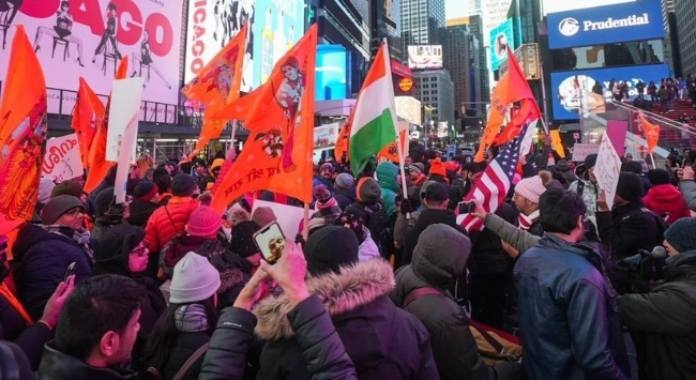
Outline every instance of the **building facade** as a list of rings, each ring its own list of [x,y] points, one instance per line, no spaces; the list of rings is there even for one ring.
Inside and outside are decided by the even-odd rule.
[[[696,74],[696,38],[694,38],[694,30],[696,30],[696,3],[692,0],[673,0],[674,12],[674,22],[676,29],[676,33],[678,45],[678,57],[673,53],[673,58],[678,59],[680,63],[681,73],[685,76],[689,74]]]
[[[402,48],[405,52],[408,45],[421,45],[440,44],[440,30],[445,27],[445,11],[444,0],[401,0],[400,5]]]
[[[447,25],[443,32],[442,40],[443,44],[443,67],[450,73],[454,88],[454,101],[456,114],[460,116],[477,116],[485,113],[485,108],[481,103],[482,95],[481,58],[479,53],[483,48],[481,42],[469,29],[468,18],[463,19],[448,20]]]
[[[416,86],[417,98],[421,101],[426,111],[424,114],[424,123],[436,125],[437,123],[446,121],[450,127],[454,125],[455,115],[454,86],[450,74],[447,70],[442,69],[440,70],[431,70],[414,72],[413,75]]]

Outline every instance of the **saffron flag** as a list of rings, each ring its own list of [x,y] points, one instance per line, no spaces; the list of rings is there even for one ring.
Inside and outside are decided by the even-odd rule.
[[[242,79],[242,69],[247,41],[248,22],[231,41],[201,69],[197,77],[182,90],[183,94],[189,99],[202,103],[206,109],[203,119],[203,124],[199,138],[195,148],[190,157],[194,156],[213,139],[218,139],[228,119],[214,115],[225,107],[226,103],[232,102],[239,98]]]
[[[115,163],[106,160],[108,125],[108,116],[110,105],[110,98],[107,102],[106,110],[101,123],[95,125],[95,134],[90,149],[88,157],[88,165],[89,169],[83,190],[88,193],[90,193],[99,186]],[[125,79],[127,75],[128,61],[128,57],[124,57],[120,62],[115,79]]]
[[[277,62],[268,80],[256,93],[257,101],[244,120],[244,126],[250,133],[244,148],[215,190],[212,207],[222,213],[229,204],[246,193],[261,190],[266,190],[287,195],[308,203],[312,200],[314,105],[314,88],[317,36],[317,26],[315,23],[308,31],[302,39]]]
[[[38,188],[41,172],[41,166],[44,154],[47,129],[46,115],[47,111],[47,96],[44,75],[40,64],[35,55],[23,26],[19,25],[13,40],[8,65],[8,73],[5,83],[3,98],[0,104],[0,235],[6,234],[32,218],[38,197]]]
[[[343,163],[347,163],[349,158],[348,154],[350,135],[350,129],[353,117],[353,112],[352,110],[349,116],[344,123],[340,129],[339,133],[334,149],[334,153],[335,159],[339,162]]]
[[[105,113],[105,106],[83,78],[81,77],[79,81],[79,87],[76,104],[73,110],[71,125],[77,136],[80,153],[80,157],[82,164],[85,169],[89,170],[89,153],[96,131],[96,126],[100,125],[104,121]]]
[[[475,162],[482,162],[485,150],[494,143],[501,145],[514,139],[520,132],[522,127],[534,119],[540,118],[541,113],[536,102],[532,91],[516,58],[510,49],[508,49],[509,70],[502,75],[491,95],[491,107],[488,118],[479,147],[475,157]],[[513,114],[508,125],[499,137],[501,130],[512,109]],[[513,103],[520,102],[519,108],[513,109]]]
[[[385,41],[379,49],[367,74],[357,100],[353,122],[351,126],[349,148],[350,163],[353,174],[357,176],[364,168],[371,157],[375,155],[386,146],[396,140],[397,134],[397,127],[393,86],[389,52],[387,44]]]
[[[558,154],[561,159],[565,158],[565,149],[562,142],[559,129],[554,129],[556,130],[551,130],[549,134],[551,139],[551,146],[554,151]]]
[[[654,149],[657,145],[659,140],[660,132],[660,126],[656,124],[651,123],[647,120],[642,112],[638,112],[638,116],[640,123],[640,125],[647,143],[648,153],[652,153]]]
[[[482,206],[487,212],[492,213],[496,211],[500,204],[504,203],[507,194],[511,186],[512,180],[515,175],[521,151],[522,152],[528,149],[523,144],[528,143],[524,137],[526,133],[520,135],[504,147],[494,159],[489,164],[483,172],[481,176],[474,184],[469,193],[465,196],[464,201],[471,201],[476,199],[482,202]],[[468,231],[480,230],[484,227],[482,221],[477,217],[471,214],[463,214],[462,219],[458,219],[458,223]]]
[[[397,140],[389,144],[377,154],[378,159],[385,159],[391,162],[399,164],[400,159],[398,153],[398,149],[397,142],[401,143],[402,153],[404,157],[408,156],[409,152],[409,144],[408,123],[404,121],[398,121],[398,131],[399,131]]]

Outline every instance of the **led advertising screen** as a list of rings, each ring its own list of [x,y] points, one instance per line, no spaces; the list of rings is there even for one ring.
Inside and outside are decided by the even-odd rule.
[[[336,100],[345,99],[348,93],[347,76],[347,62],[348,58],[346,48],[341,45],[318,45],[317,49],[316,68],[315,95],[315,100]]]
[[[598,7],[616,4],[635,2],[637,0],[593,0],[571,1],[547,0],[543,0],[543,10],[544,14],[555,13],[574,10]]]
[[[662,16],[660,0],[642,0],[636,2],[549,14],[547,20],[549,39],[549,48],[554,49],[572,47],[587,46],[626,41],[636,41],[663,38],[665,33]]]
[[[412,45],[408,47],[408,66],[412,69],[441,69],[443,64],[442,55],[442,45]]]
[[[554,120],[578,120],[578,111],[581,106],[586,111],[603,106],[603,100],[610,100],[612,96],[612,84],[622,81],[627,82],[629,89],[629,101],[633,100],[638,96],[637,85],[641,82],[647,86],[651,80],[659,84],[660,80],[670,76],[668,66],[664,64],[649,65],[590,70],[582,70],[551,73],[552,97],[552,108]]]
[[[244,73],[242,83],[242,91],[248,91],[257,87],[268,78],[276,61],[280,59],[304,34],[304,0],[260,0],[230,1],[216,0],[214,1],[191,1],[189,5],[187,42],[184,75],[184,82],[189,83],[205,64],[232,38],[236,35],[243,24],[249,20],[252,26],[250,31],[244,65]]]
[[[70,96],[71,100],[66,100],[60,105],[58,89],[77,91],[79,86],[79,77],[83,76],[97,94],[106,94],[110,92],[116,69],[121,59],[127,57],[130,61],[128,76],[142,76],[144,80],[143,100],[178,105],[180,66],[179,61],[183,4],[182,0],[153,1],[117,0],[70,1],[48,0],[27,1],[0,1],[0,31],[6,39],[6,45],[0,39],[0,80],[6,79],[11,43],[18,25],[23,25],[33,45],[44,72],[47,86],[57,90],[49,90],[48,108],[50,113],[71,114],[75,94],[63,93],[64,97]],[[164,120],[164,107],[157,119]],[[5,31],[2,24],[9,25]]]
[[[515,47],[516,49],[514,36],[512,19],[507,19],[490,31],[490,61],[492,70],[496,71],[507,58],[507,48],[509,47],[514,51]]]

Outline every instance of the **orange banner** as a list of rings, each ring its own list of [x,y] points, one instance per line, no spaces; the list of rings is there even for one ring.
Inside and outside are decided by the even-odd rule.
[[[89,153],[96,131],[95,126],[99,125],[103,122],[105,114],[105,106],[83,78],[81,76],[77,100],[72,114],[71,127],[76,133],[79,145],[81,162],[87,171],[89,168]]]
[[[642,112],[639,112],[638,115],[642,131],[647,144],[648,153],[652,153],[654,149],[657,145],[659,141],[660,133],[660,126],[656,124],[651,123],[647,120]]]

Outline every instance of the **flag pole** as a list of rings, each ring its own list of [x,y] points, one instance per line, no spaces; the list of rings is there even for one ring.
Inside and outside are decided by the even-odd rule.
[[[305,201],[304,206],[303,224],[302,235],[303,239],[306,245],[308,238],[309,227],[308,229],[309,219],[309,203]]]

